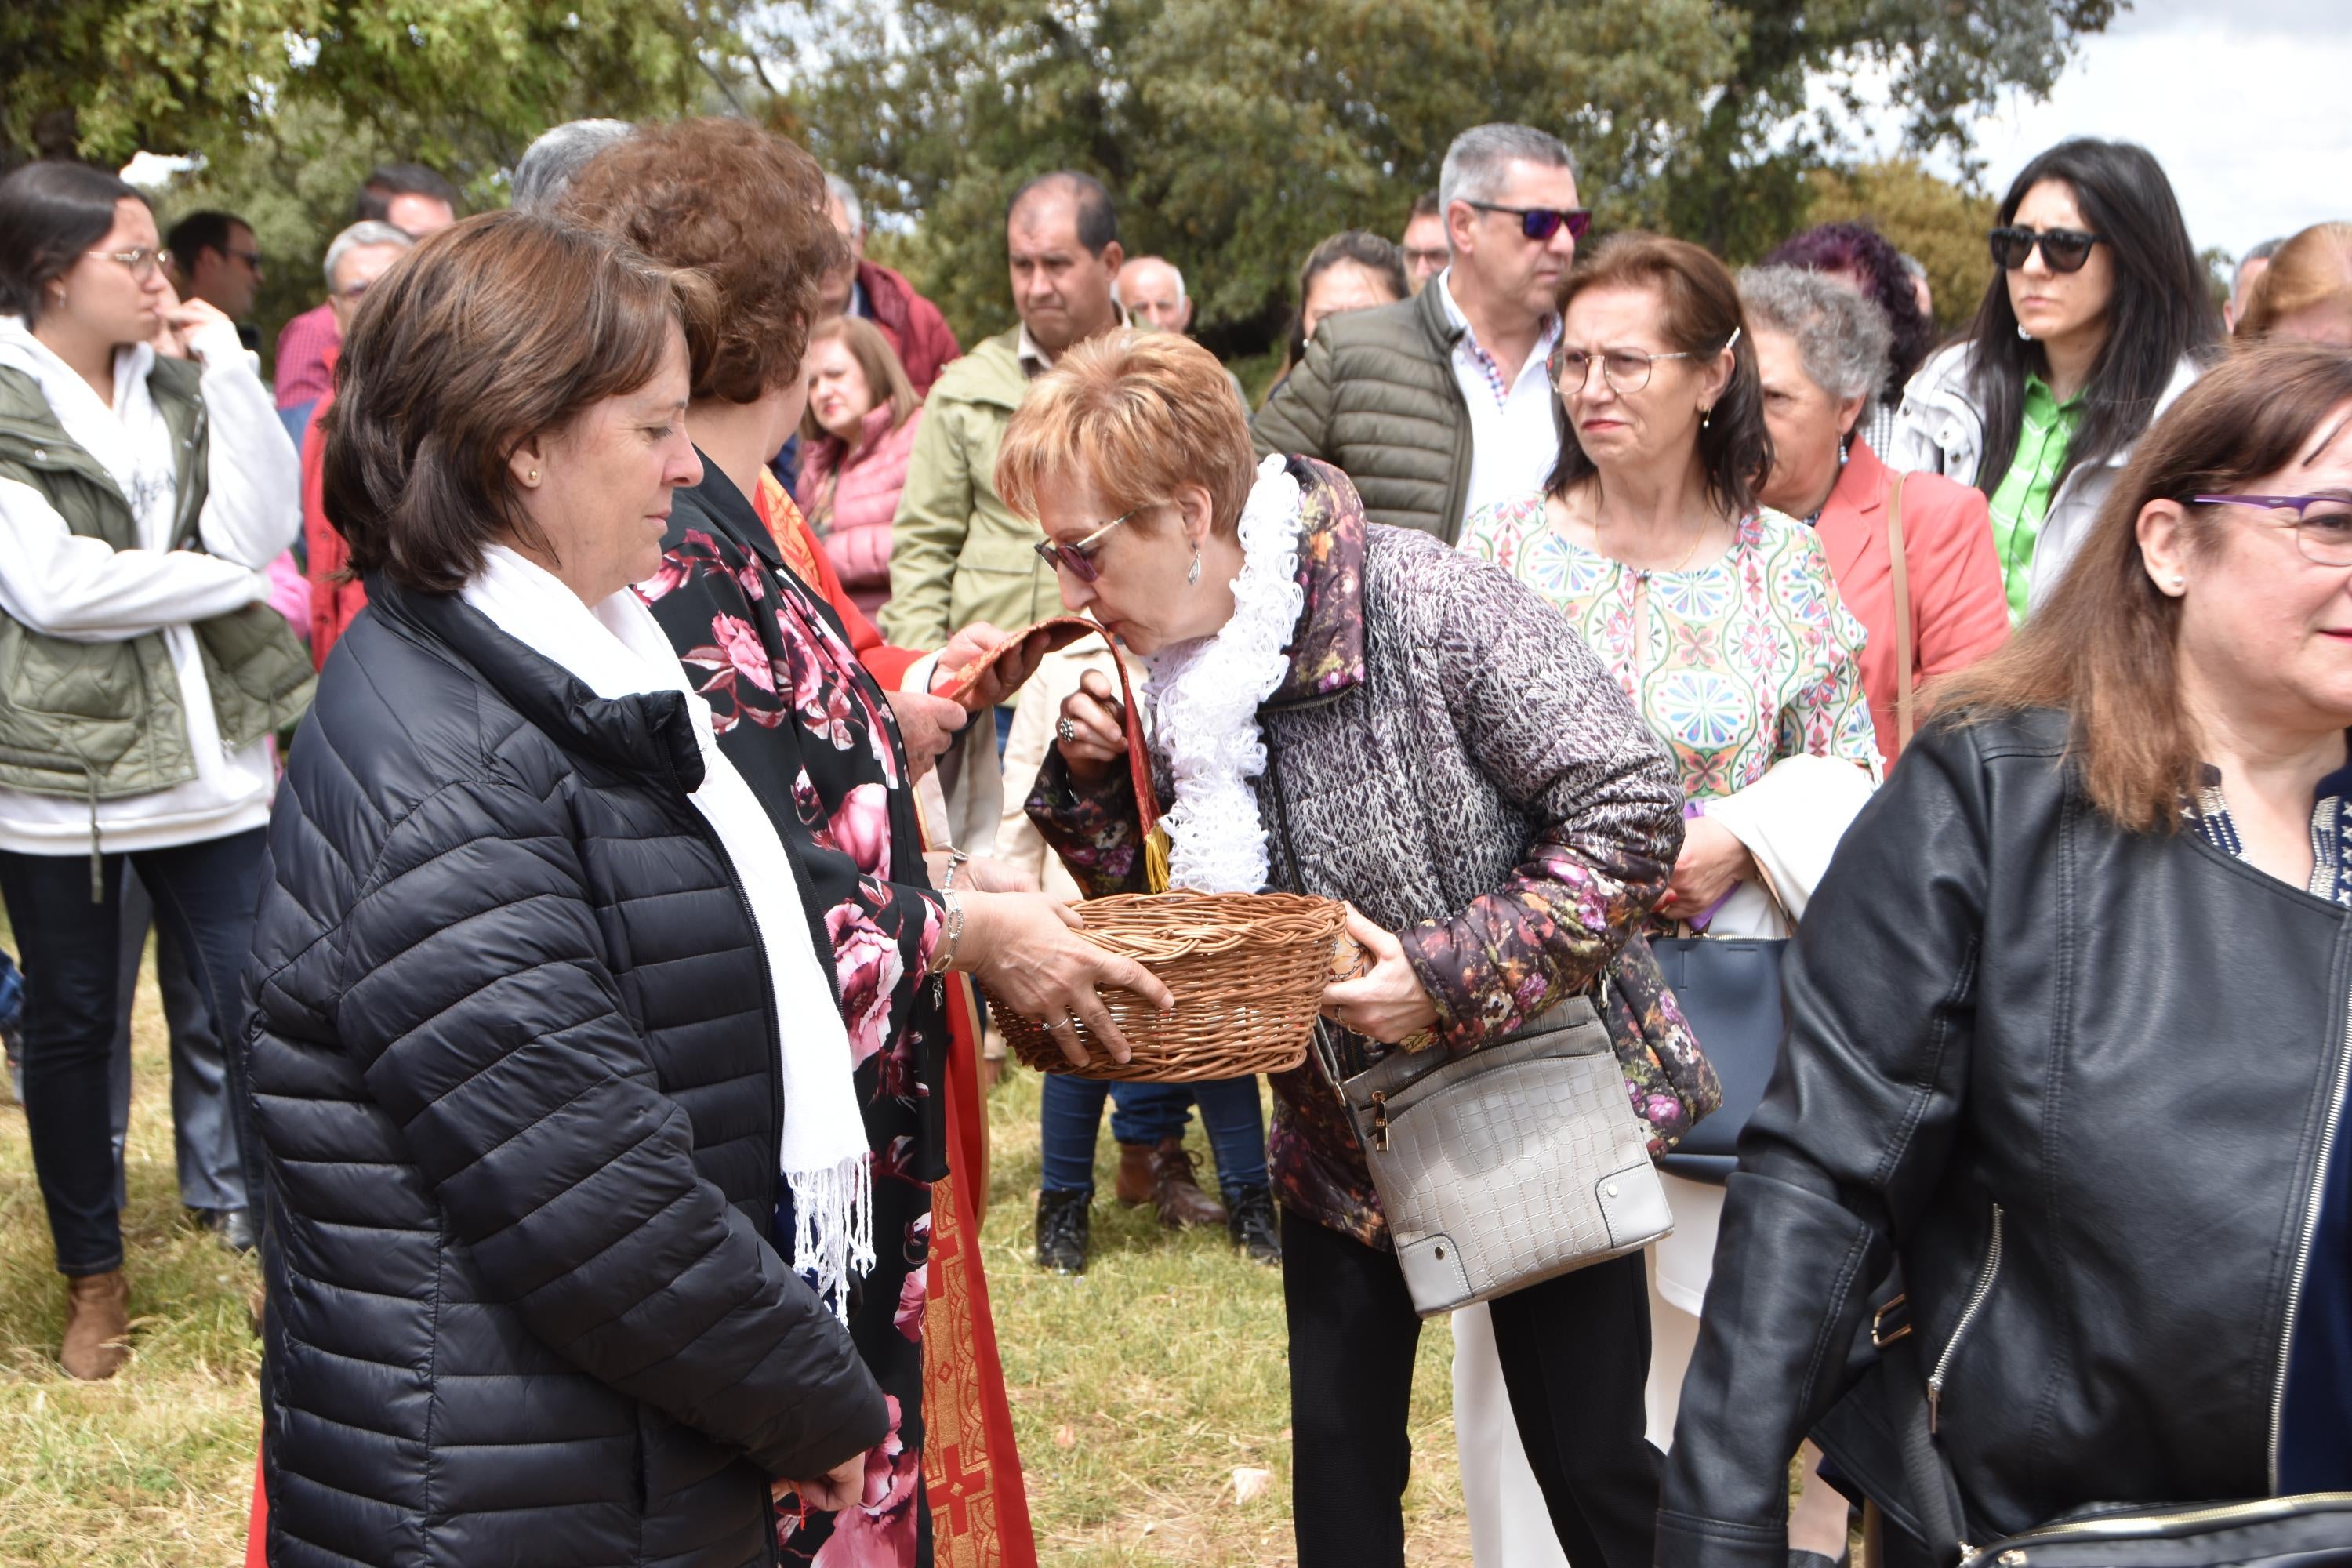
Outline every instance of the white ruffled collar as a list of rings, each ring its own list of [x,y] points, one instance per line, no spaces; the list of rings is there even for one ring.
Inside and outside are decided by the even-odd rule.
[[[1234,612],[1225,626],[1211,637],[1171,647],[1146,660],[1157,738],[1172,768],[1174,801],[1162,819],[1171,841],[1171,886],[1209,892],[1255,892],[1264,889],[1270,879],[1266,837],[1251,782],[1263,774],[1268,762],[1256,712],[1289,673],[1288,647],[1307,601],[1297,575],[1303,516],[1301,486],[1278,454],[1264,459],[1237,531],[1245,563],[1233,584]]]

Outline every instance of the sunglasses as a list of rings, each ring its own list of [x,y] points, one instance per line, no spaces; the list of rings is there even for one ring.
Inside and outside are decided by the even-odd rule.
[[[1581,239],[1590,228],[1592,215],[1586,209],[1518,208],[1465,198],[1465,204],[1481,212],[1506,214],[1520,218],[1520,231],[1528,239],[1539,242],[1549,239],[1565,226],[1572,239]]]
[[[2084,268],[2095,245],[2104,242],[2104,237],[2073,229],[2035,230],[2025,226],[2011,226],[1992,228],[1988,235],[1990,254],[1997,266],[2009,270],[2022,269],[2038,246],[2047,267],[2054,273],[2073,273]]]
[[[1104,524],[1074,544],[1062,544],[1048,539],[1034,544],[1035,552],[1051,566],[1068,571],[1082,583],[1090,584],[1098,581],[1099,570],[1093,558],[1093,549],[1102,537],[1148,508],[1139,507]]]

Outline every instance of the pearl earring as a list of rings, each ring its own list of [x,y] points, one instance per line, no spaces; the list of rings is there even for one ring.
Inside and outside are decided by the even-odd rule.
[[[541,479],[541,471],[535,468],[529,471],[526,482],[535,486]]]
[[[1702,410],[1702,429],[1704,430],[1711,428],[1712,409],[1708,407]]]

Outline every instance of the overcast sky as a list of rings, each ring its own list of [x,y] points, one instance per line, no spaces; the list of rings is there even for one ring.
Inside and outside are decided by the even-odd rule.
[[[2140,142],[2164,163],[2197,245],[2240,253],[2252,244],[2326,219],[2352,218],[2352,114],[2346,110],[2352,80],[2352,4],[2345,0],[2141,0],[2106,33],[2088,40],[2045,101],[2019,100],[1982,124],[1979,143],[1987,184],[1997,195],[2034,153],[2071,134],[2093,134]]]

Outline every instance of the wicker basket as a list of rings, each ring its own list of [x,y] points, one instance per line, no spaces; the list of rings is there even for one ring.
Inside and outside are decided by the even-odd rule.
[[[1331,979],[1344,926],[1345,906],[1333,900],[1289,894],[1208,894],[1180,892],[1108,897],[1080,904],[1087,937],[1105,949],[1141,962],[1175,994],[1175,1011],[1161,1015],[1131,993],[1106,987],[1102,997],[1133,1052],[1128,1064],[1116,1064],[1083,1022],[1075,1026],[1090,1057],[1087,1067],[1073,1067],[1047,1030],[1010,1008],[991,1004],[994,1018],[1016,1058],[1039,1070],[1111,1081],[1189,1082],[1282,1071],[1302,1064],[1322,991]]]
[[[1174,1012],[1161,1015],[1129,992],[1106,987],[1101,996],[1133,1053],[1128,1064],[1116,1064],[1082,1022],[1073,1024],[1091,1059],[1085,1068],[1073,1067],[1043,1026],[991,999],[992,1012],[1013,1055],[1034,1068],[1102,1080],[1171,1082],[1199,1081],[1286,1070],[1303,1063],[1321,992],[1334,976],[1335,955],[1345,946],[1345,906],[1333,900],[1291,894],[1213,894],[1179,890],[1090,900],[1080,906],[1089,940],[1149,967],[1176,996]],[[1121,714],[1141,832],[1148,838],[1161,816],[1140,721],[1123,658],[1114,661],[1121,689]],[[969,687],[991,661],[1038,639],[1055,648],[1089,635],[1111,638],[1090,618],[1055,617],[1006,642],[961,678]]]

